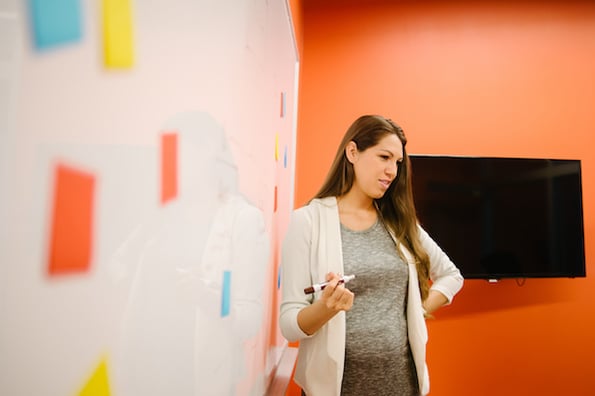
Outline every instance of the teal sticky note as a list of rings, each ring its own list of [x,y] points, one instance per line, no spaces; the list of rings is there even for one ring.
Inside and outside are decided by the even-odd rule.
[[[68,43],[80,41],[82,34],[81,9],[80,0],[29,0],[30,18],[32,25],[32,30],[35,46],[39,49],[45,49]]]
[[[231,283],[231,271],[224,271],[223,276],[222,298],[221,307],[221,316],[224,317],[229,315],[230,311],[230,305]]]

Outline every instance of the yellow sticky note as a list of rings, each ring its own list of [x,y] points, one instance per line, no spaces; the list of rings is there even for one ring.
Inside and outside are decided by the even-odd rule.
[[[133,29],[131,4],[130,0],[103,0],[102,5],[103,12],[104,40],[104,46],[105,66],[113,68],[128,68],[133,66]]]
[[[279,136],[277,133],[275,136],[275,161],[278,161],[279,157]]]
[[[105,359],[102,359],[95,371],[91,377],[81,391],[80,390],[79,396],[110,396],[109,382],[108,379],[107,365]]]

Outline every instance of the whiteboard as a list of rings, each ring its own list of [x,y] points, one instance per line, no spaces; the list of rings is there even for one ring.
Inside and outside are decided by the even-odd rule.
[[[0,6],[0,309],[0,393],[14,395],[64,395],[69,394],[154,395],[263,395],[286,344],[276,326],[279,298],[279,247],[293,207],[297,58],[287,2],[280,0],[177,0],[173,2],[131,2],[133,64],[127,68],[106,67],[104,1],[62,1],[81,7],[72,21],[79,23],[80,36],[48,48],[38,48],[32,10],[34,2],[5,1]]]

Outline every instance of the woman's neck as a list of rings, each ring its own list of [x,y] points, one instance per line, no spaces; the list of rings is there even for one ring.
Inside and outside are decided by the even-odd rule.
[[[368,196],[356,193],[352,190],[347,193],[341,196],[337,196],[337,201],[339,208],[347,211],[360,212],[375,212],[376,210],[374,200]]]
[[[376,222],[378,215],[374,201],[368,197],[362,197],[347,193],[343,196],[337,197],[337,202],[340,220],[343,225],[352,230],[363,230],[369,228]]]

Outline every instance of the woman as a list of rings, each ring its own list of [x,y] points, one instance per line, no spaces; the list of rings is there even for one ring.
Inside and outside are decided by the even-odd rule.
[[[282,299],[280,317],[281,332],[290,341],[300,341],[295,380],[307,396],[352,395],[426,395],[429,391],[429,380],[425,359],[427,332],[424,318],[443,305],[448,304],[462,287],[463,279],[459,271],[447,256],[418,224],[413,202],[408,158],[405,148],[407,141],[402,129],[389,119],[374,115],[366,115],[357,119],[346,132],[323,186],[310,203],[294,212],[284,241],[282,253]],[[322,280],[330,282],[327,287],[315,294],[306,294],[303,289]],[[340,282],[341,274],[355,274],[355,279],[347,284]]]

